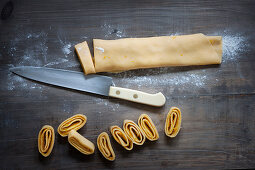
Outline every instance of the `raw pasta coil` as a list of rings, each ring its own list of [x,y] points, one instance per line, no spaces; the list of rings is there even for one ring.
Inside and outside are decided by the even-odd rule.
[[[60,124],[58,128],[58,133],[63,137],[67,136],[70,131],[73,130],[77,130],[84,126],[87,120],[87,117],[85,115],[79,114],[77,114],[67,119]]]
[[[144,134],[137,124],[131,120],[124,120],[124,122],[123,127],[124,131],[127,135],[132,141],[134,143],[138,145],[143,145],[143,142],[144,144],[146,138]]]
[[[38,138],[38,149],[41,154],[45,157],[49,156],[52,151],[54,144],[55,139],[55,135],[53,127],[48,125],[44,125],[46,126],[43,126],[39,133]]]
[[[115,159],[115,154],[111,145],[109,137],[107,133],[105,132],[103,132],[98,136],[97,141],[98,148],[99,150],[102,154],[107,160],[114,161]]]
[[[151,140],[149,141],[154,141],[158,139],[159,137],[158,131],[157,130],[155,126],[150,117],[146,114],[142,114],[142,116],[141,114],[138,120],[138,124],[141,129],[144,133],[147,139]]]
[[[176,136],[179,133],[181,125],[181,112],[179,108],[175,107],[171,107],[169,113],[167,115],[165,125],[165,134],[170,137],[172,138]]]
[[[133,148],[133,143],[121,128],[117,126],[111,126],[110,129],[110,131],[114,139],[127,150],[132,150]]]

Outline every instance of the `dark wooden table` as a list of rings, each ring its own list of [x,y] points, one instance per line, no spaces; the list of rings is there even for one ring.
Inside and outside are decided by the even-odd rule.
[[[202,0],[180,1],[104,1],[57,0],[53,2],[48,0],[41,1],[29,0],[21,1],[13,0],[13,10],[10,16],[5,13],[0,23],[0,169],[26,168],[33,169],[43,168],[47,169],[100,168],[122,168],[126,169],[135,168],[147,169],[172,168],[255,168],[255,50],[254,46],[255,42],[255,1],[248,0],[238,1],[206,1]],[[168,99],[163,108],[156,108],[121,100],[98,96],[51,86],[21,78],[11,73],[8,69],[15,66],[42,66],[72,70],[81,71],[80,64],[74,50],[74,44],[87,40],[92,50],[92,38],[111,39],[130,37],[141,37],[201,33],[208,35],[221,35],[223,39],[223,61],[221,65],[215,66],[160,68],[131,71],[117,74],[103,74],[113,77],[116,85],[152,93],[162,91]],[[70,145],[67,140],[56,133],[56,139],[53,152],[49,158],[43,158],[37,151],[37,136],[41,127],[46,124],[50,124],[56,129],[63,120],[77,113],[85,114],[88,119],[87,123],[79,132],[95,144],[97,136],[104,131],[109,132],[108,128],[112,125],[122,126],[123,119],[130,119],[136,121],[140,114],[145,113],[149,114],[159,131],[160,139],[155,142],[147,142],[142,146],[134,146],[133,151],[126,151],[111,138],[111,142],[116,154],[116,159],[113,163],[105,160],[97,149],[93,155],[87,156],[80,153]],[[178,136],[173,139],[166,137],[163,130],[166,115],[171,106],[176,106],[180,108],[183,114],[182,128]],[[2,0],[0,5],[2,9],[7,0]]]

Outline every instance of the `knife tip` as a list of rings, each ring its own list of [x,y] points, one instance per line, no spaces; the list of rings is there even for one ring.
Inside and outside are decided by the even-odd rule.
[[[11,67],[13,68],[9,68],[10,73],[11,72],[15,72],[14,71],[16,67]]]
[[[16,75],[18,71],[22,69],[22,67],[11,67],[13,68],[9,68],[9,71],[13,73],[16,73]]]

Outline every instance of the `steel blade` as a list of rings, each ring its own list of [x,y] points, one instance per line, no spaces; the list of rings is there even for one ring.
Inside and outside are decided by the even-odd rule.
[[[14,73],[23,77],[41,82],[49,84],[63,87],[77,90],[82,91],[108,96],[110,86],[113,84],[112,79],[113,78],[105,76],[97,75],[84,75],[84,73],[80,72],[66,70],[49,68],[43,67],[39,67],[24,66],[20,67],[17,67],[9,69]]]

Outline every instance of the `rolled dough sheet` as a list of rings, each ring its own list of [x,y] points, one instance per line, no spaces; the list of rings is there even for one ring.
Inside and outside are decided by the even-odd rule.
[[[102,132],[98,137],[97,140],[97,144],[98,148],[101,153],[106,159],[110,161],[114,161],[116,156],[115,155],[115,154],[111,145],[110,139],[107,133],[106,132]]]
[[[132,140],[132,142],[138,145],[143,145],[146,139],[145,135],[138,125],[133,121],[131,120],[124,120],[123,127],[124,131],[128,137]]]
[[[110,131],[113,137],[116,141],[117,142],[121,145],[127,150],[132,150],[133,148],[133,143],[132,141],[119,126],[111,126],[110,129]]]
[[[150,117],[146,114],[141,114],[139,118],[138,119],[138,124],[140,128],[144,133],[148,140],[153,141],[158,140],[159,136],[158,132],[155,126]]]
[[[169,137],[173,138],[177,136],[176,135],[179,133],[181,126],[181,120],[182,118],[180,109],[176,107],[171,107],[169,113],[167,115],[165,125],[165,134]]]
[[[54,144],[55,139],[55,135],[53,127],[49,125],[44,125],[46,126],[43,126],[39,133],[38,138],[38,149],[41,154],[45,157],[49,156],[52,151]]]
[[[60,124],[57,131],[58,131],[59,134],[63,137],[68,136],[68,133],[72,130],[78,130],[85,125],[86,121],[87,121],[87,117],[85,115],[79,114],[77,114],[67,119]]]
[[[222,45],[220,36],[206,36],[200,33],[200,34],[185,35],[179,36],[164,36],[160,37],[140,38],[129,38],[114,40],[107,40],[95,39],[93,40],[94,46],[94,56],[95,64],[94,62],[96,72],[115,72],[135,69],[172,66],[204,65],[213,64],[220,64],[222,59]]]

